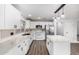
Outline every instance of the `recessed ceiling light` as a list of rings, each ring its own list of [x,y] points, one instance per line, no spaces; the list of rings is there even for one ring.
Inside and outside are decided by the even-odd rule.
[[[57,17],[58,21],[60,18],[61,17]]]
[[[41,19],[41,17],[38,17],[38,19]]]
[[[28,16],[31,17],[33,15],[29,14]]]
[[[54,20],[56,23],[57,21],[56,16]]]
[[[62,13],[61,18],[64,18],[66,16],[63,14]]]
[[[52,17],[52,19],[55,19],[55,17]]]

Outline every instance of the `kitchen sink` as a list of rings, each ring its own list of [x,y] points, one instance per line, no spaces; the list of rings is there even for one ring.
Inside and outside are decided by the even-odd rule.
[[[23,36],[30,35],[30,33],[25,33],[23,34],[21,35]]]

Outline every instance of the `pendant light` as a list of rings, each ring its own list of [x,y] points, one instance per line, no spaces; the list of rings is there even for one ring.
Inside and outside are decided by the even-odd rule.
[[[28,17],[31,17],[33,15],[29,14],[28,13]]]
[[[57,22],[56,16],[54,19],[55,22]]]
[[[60,20],[59,11],[58,14],[57,20]]]
[[[64,18],[65,17],[64,12],[64,8],[62,8],[62,13],[61,18]]]
[[[58,15],[57,19],[60,20],[60,17]]]

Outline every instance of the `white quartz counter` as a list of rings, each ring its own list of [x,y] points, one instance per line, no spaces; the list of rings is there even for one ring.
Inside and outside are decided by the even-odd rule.
[[[52,41],[71,41],[69,39],[63,36],[57,35],[47,35],[47,39],[51,40]]]
[[[58,35],[47,35],[47,39],[51,40],[52,41],[60,41],[58,42],[63,41],[67,41],[71,43],[79,43],[79,41],[75,40],[71,40],[68,38],[64,36]]]

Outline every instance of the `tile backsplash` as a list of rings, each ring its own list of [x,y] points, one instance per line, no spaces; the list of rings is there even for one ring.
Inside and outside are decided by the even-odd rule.
[[[1,30],[0,32],[0,41],[1,39]]]
[[[11,29],[1,29],[0,32],[0,40],[3,40],[1,39],[6,38],[10,36],[20,33],[21,33],[20,30],[21,29],[15,29],[17,30]],[[11,35],[11,34],[12,34],[12,35]]]

